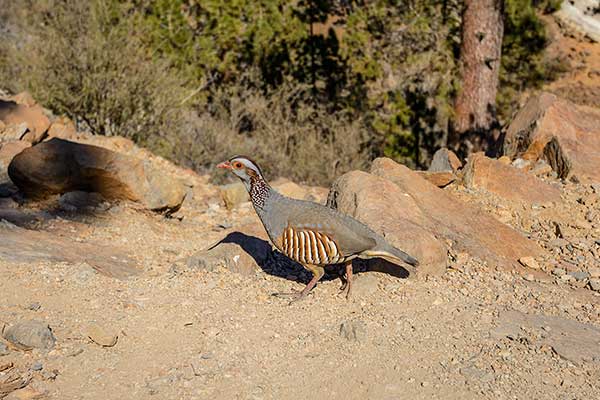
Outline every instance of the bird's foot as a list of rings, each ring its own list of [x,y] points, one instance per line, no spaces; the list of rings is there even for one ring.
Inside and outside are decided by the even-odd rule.
[[[340,287],[340,291],[338,292],[338,296],[342,296],[343,295],[346,299],[350,299],[352,291],[352,286],[349,284],[345,283]]]

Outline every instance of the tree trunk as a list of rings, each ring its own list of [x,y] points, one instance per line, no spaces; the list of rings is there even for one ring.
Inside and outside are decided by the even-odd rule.
[[[462,25],[462,39],[460,53],[460,68],[462,87],[457,97],[455,105],[455,121],[454,130],[461,147],[461,153],[468,153],[481,150],[493,151],[498,140],[499,132],[496,114],[496,98],[500,67],[503,32],[503,0],[465,0],[465,6]]]

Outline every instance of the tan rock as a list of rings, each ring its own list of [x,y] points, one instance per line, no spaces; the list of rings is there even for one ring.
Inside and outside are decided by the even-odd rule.
[[[219,194],[226,208],[229,210],[233,209],[237,206],[250,200],[248,193],[243,183],[239,182],[235,182],[230,184],[224,185],[219,187]]]
[[[42,107],[38,105],[28,106],[11,101],[6,101],[0,100],[0,118],[6,125],[26,123],[28,128],[29,132],[25,133],[22,139],[30,142],[33,144],[37,143],[42,140],[50,125],[50,122]]]
[[[525,256],[527,257],[522,257],[518,260],[522,265],[528,268],[535,269],[537,270],[541,268],[535,259],[536,258],[529,256]]]
[[[105,328],[97,324],[91,324],[87,329],[87,334],[88,338],[98,345],[104,347],[112,347],[116,345],[118,340],[118,335],[114,332],[110,332]]]
[[[280,193],[286,196],[293,198],[302,200],[306,199],[309,193],[306,188],[284,178],[279,178],[271,183],[271,186]]]
[[[502,156],[497,160],[501,163],[505,165],[510,165],[511,163],[511,159],[507,156]]]
[[[0,130],[0,142],[17,141],[24,137],[24,136],[29,130],[27,123],[23,122],[21,123],[4,125],[4,128]]]
[[[456,175],[451,171],[441,171],[437,172],[425,171],[416,171],[419,175],[433,184],[438,187],[442,188],[448,185],[456,180]]]
[[[464,169],[464,182],[467,187],[476,188],[483,188],[507,200],[529,203],[548,203],[561,201],[560,193],[559,189],[540,180],[531,174],[510,165],[506,165],[495,159],[488,158],[482,153],[471,154]]]
[[[148,209],[158,211],[175,211],[180,207],[185,196],[185,189],[181,183],[152,166],[149,161],[126,156],[100,147],[66,141],[61,139],[54,138],[23,151],[14,158],[7,169],[11,179],[23,193],[30,197],[41,198],[51,194],[59,194],[79,190],[98,192],[108,199],[126,199],[138,202]]]
[[[31,143],[22,141],[13,141],[11,142],[0,143],[0,164],[7,168],[9,164],[15,156],[21,152],[25,149],[31,147]]]
[[[24,91],[13,96],[9,98],[18,104],[23,105],[30,107],[31,107],[37,104],[37,103],[30,93],[26,91]]]
[[[450,240],[453,244],[453,250],[457,252],[466,252],[491,264],[506,267],[518,266],[518,258],[526,256],[538,256],[545,253],[536,243],[526,238],[511,228],[501,223],[484,211],[473,205],[460,201],[445,191],[434,186],[406,167],[386,158],[379,158],[373,162],[371,173],[389,180],[399,187],[401,196],[395,197],[393,202],[385,202],[385,207],[381,208],[378,218],[383,220],[382,211],[387,215],[389,209],[399,208],[405,219],[420,227],[441,240]]]
[[[573,174],[585,180],[600,181],[600,110],[594,108],[576,105],[549,93],[542,93],[530,98],[525,105],[516,115],[507,130],[503,147],[504,154],[512,158],[521,157],[526,160],[534,162],[540,159],[545,159],[560,178],[566,178]]]
[[[332,186],[329,196],[328,204],[368,225],[373,230],[383,235],[390,244],[406,252],[419,260],[420,264],[417,272],[427,274],[440,274],[445,271],[447,264],[447,249],[424,225],[427,218],[412,198],[404,195],[400,188],[389,180],[360,171],[352,171],[337,179]],[[417,176],[417,178],[430,185],[425,181]]]
[[[56,119],[50,126],[48,130],[48,139],[56,137],[57,138],[68,140],[77,140],[77,131],[74,123],[67,117],[62,116]]]

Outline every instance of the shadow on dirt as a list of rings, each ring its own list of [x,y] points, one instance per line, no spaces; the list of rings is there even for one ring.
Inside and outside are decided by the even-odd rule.
[[[270,243],[260,238],[240,232],[232,232],[212,247],[215,247],[222,243],[231,243],[236,244],[242,248],[246,253],[252,257],[260,268],[268,274],[293,281],[297,281],[307,284],[313,275],[308,271],[299,263],[293,261],[278,251],[273,249]],[[374,271],[385,273],[400,278],[406,278],[410,275],[406,269],[381,259],[364,260],[356,259],[353,262],[353,268],[355,273]],[[343,264],[330,265],[326,267],[326,273],[322,280],[327,281],[337,279],[341,276],[343,269]]]

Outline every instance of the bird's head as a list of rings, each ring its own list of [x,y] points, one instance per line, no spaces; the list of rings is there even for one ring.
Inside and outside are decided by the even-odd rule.
[[[261,169],[259,167],[254,161],[247,157],[243,156],[234,156],[228,160],[217,165],[217,168],[227,169],[231,171],[240,178],[249,190],[253,181],[264,180]]]

